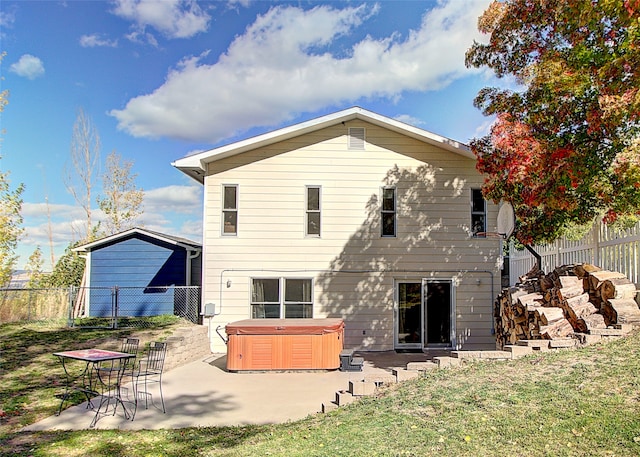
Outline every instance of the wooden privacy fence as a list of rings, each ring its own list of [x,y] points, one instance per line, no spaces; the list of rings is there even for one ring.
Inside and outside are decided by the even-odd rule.
[[[546,272],[550,272],[561,265],[588,263],[598,266],[602,269],[624,273],[627,278],[640,287],[640,222],[628,230],[620,231],[607,226],[598,221],[594,224],[592,228],[581,240],[575,241],[561,239],[552,244],[533,246],[534,250],[541,256],[541,269]],[[526,250],[518,251],[511,243],[509,257],[509,267],[510,285],[514,285],[518,282],[518,278],[529,272],[535,263],[535,258]]]

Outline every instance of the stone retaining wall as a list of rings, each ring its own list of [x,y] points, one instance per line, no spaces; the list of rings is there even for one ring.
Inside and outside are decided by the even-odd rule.
[[[167,344],[167,352],[165,361],[164,370],[166,371],[199,359],[203,359],[211,355],[210,346],[207,327],[195,325],[188,327],[182,327],[175,330],[172,335],[164,340]]]

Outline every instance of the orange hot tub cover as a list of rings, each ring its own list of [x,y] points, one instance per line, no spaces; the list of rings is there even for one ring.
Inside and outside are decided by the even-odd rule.
[[[325,319],[249,319],[228,324],[225,329],[228,337],[227,350],[227,369],[231,371],[254,370],[286,370],[337,369],[340,365],[340,353],[343,349],[344,323],[342,319],[329,318]]]

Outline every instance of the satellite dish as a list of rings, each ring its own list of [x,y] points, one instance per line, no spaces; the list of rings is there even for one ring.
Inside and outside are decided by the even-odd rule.
[[[508,202],[504,202],[501,206],[498,213],[497,220],[497,231],[504,239],[508,239],[512,234],[515,228],[515,213],[512,205]]]

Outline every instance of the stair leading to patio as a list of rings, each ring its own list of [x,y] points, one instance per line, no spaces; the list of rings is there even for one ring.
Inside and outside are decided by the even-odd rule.
[[[569,338],[561,340],[520,340],[514,345],[506,345],[503,350],[473,351],[448,351],[444,353],[427,353],[405,354],[389,352],[385,354],[375,353],[364,354],[364,357],[355,357],[353,350],[344,351],[345,362],[342,361],[343,354],[341,354],[341,371],[362,371],[358,378],[350,380],[348,389],[338,391],[332,401],[322,404],[322,412],[328,412],[344,405],[352,403],[361,397],[375,394],[376,390],[380,387],[420,377],[428,370],[454,368],[466,363],[472,363],[477,360],[490,361],[507,361],[527,356],[537,352],[557,350],[564,350],[597,343],[606,338],[620,338],[628,334],[634,328],[631,326],[609,327],[593,335],[576,334],[574,338]],[[360,365],[358,369],[352,368],[352,364],[356,359]]]

